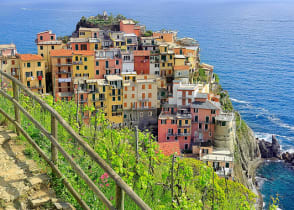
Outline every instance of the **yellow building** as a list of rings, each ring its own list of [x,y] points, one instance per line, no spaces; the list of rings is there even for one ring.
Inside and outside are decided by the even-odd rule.
[[[33,91],[33,92],[44,93],[46,92],[45,77],[45,65],[46,61],[40,55],[28,54],[18,54],[17,56],[19,59],[20,75],[20,79],[22,83]]]
[[[162,44],[159,46],[160,54],[160,75],[163,77],[171,77],[173,76],[174,58],[174,52],[175,51],[167,49],[169,48],[167,44]]]
[[[90,28],[80,27],[79,30],[78,34],[79,38],[98,38],[99,36],[100,29],[98,28]]]
[[[10,74],[18,79],[19,79],[19,61],[16,57],[17,52],[15,44],[1,44],[0,47],[0,70],[4,71],[6,73]]]
[[[73,78],[77,78],[82,77],[90,79],[93,79],[95,74],[94,67],[95,57],[95,52],[93,51],[86,51],[82,50],[84,51],[74,51],[72,52],[73,54],[72,62],[73,66],[73,73],[72,71]]]
[[[122,125],[123,121],[123,96],[122,81],[122,77],[115,75],[107,75],[105,79],[91,79],[85,80],[86,86],[87,87],[83,89],[89,94],[86,97],[88,102],[88,106],[94,106],[97,110],[101,110],[105,113],[105,118],[116,125]]]
[[[120,32],[112,31],[109,33],[110,39],[111,39],[113,43],[113,47],[116,48],[120,48],[121,50],[125,50],[127,49],[126,42],[124,35],[124,32]]]
[[[62,41],[58,40],[56,40],[56,35],[52,33],[53,32],[49,30],[47,31],[41,32],[37,34],[37,38],[36,41],[37,45],[37,49],[38,55],[42,56],[45,59],[46,63],[46,73],[51,71],[50,50],[55,50],[62,49],[64,45],[63,43],[62,45]]]

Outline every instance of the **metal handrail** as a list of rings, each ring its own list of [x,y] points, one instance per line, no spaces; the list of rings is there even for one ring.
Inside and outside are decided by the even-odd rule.
[[[39,97],[33,94],[31,90],[24,86],[21,82],[10,75],[0,70],[0,74],[12,81],[13,87],[13,97],[9,95],[2,90],[0,90],[0,94],[12,102],[13,102],[15,111],[15,119],[13,119],[6,114],[4,110],[0,108],[0,113],[2,114],[17,127],[18,133],[22,133],[31,144],[33,141],[22,128],[20,124],[20,111],[31,120],[31,122],[51,141],[52,153],[52,158],[51,163],[48,158],[45,158],[37,147],[33,145],[33,146],[57,174],[62,177],[64,182],[67,181],[57,168],[55,164],[57,160],[57,150],[67,159],[74,170],[87,184],[108,209],[124,209],[124,192],[142,209],[151,209],[123,180],[95,151],[90,147],[56,111]],[[62,147],[57,140],[57,127],[58,123],[74,138],[75,138],[80,145],[91,158],[116,182],[116,208],[112,204],[99,189],[95,184],[80,167],[80,166],[76,164],[72,158]],[[27,95],[36,101],[46,110],[51,113],[51,133],[49,132],[36,120],[24,109],[18,101],[18,87],[22,89]],[[65,185],[81,206],[85,209],[90,209],[74,190],[69,183]]]

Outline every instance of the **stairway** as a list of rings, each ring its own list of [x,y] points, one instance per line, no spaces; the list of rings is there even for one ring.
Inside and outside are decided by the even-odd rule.
[[[17,140],[17,135],[12,131],[7,129],[6,127],[0,126],[0,210],[8,210],[19,209],[23,210],[32,209],[58,209],[71,210],[76,209],[70,204],[62,201],[56,198],[55,192],[50,187],[50,177],[43,173],[35,162],[27,158],[24,154],[25,146]]]

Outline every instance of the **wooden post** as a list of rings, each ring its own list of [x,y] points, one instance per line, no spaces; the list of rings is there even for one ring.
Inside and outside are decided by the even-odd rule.
[[[214,201],[215,197],[214,192],[214,166],[212,167],[213,177],[213,187],[212,192],[213,190],[213,196],[212,209],[214,209]]]
[[[136,148],[136,158],[137,162],[139,158],[138,148],[139,150],[138,139],[138,126],[135,126],[135,134]]]
[[[51,114],[51,134],[56,140],[57,138],[58,122],[55,117]],[[58,151],[56,147],[55,147],[53,143],[51,143],[51,157],[52,161],[56,164],[58,159]]]
[[[173,202],[174,188],[174,167],[175,155],[173,155],[172,160],[172,164],[171,179],[171,192],[172,202]]]
[[[19,92],[17,84],[15,82],[11,83],[13,84],[13,96],[16,101],[19,101]],[[20,124],[21,124],[20,119],[20,112],[19,108],[15,105],[14,104],[15,116],[15,121],[19,123]],[[20,134],[19,129],[16,129],[18,137]]]
[[[124,192],[117,184],[116,186],[116,209],[119,210],[124,210]]]

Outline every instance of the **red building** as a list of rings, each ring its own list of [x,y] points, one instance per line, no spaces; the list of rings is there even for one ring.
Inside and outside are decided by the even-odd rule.
[[[121,20],[120,23],[120,31],[122,31],[126,33],[126,34],[135,33],[135,22],[132,20]]]
[[[141,74],[149,74],[150,72],[150,51],[148,50],[142,50],[138,51],[134,51],[134,69],[137,73],[138,75]]]
[[[37,38],[36,43],[44,42],[49,41],[56,41],[56,34],[53,34],[51,30],[46,30],[48,31],[41,32],[37,34]]]

